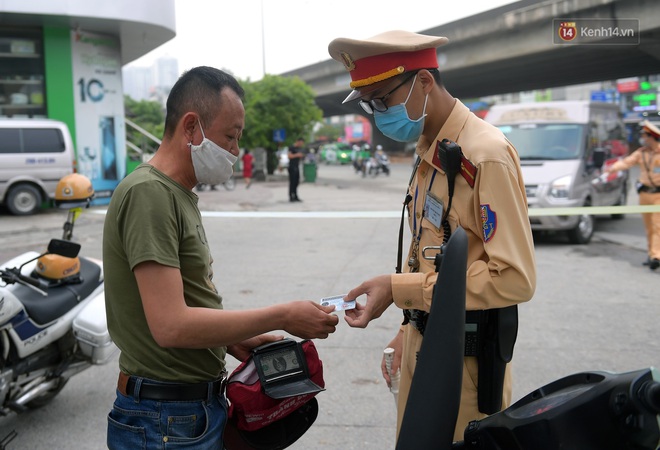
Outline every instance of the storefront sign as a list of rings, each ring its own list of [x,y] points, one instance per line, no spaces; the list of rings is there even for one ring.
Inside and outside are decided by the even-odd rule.
[[[121,57],[119,41],[117,37],[72,30],[71,34],[77,149],[78,171],[91,179],[96,193],[97,203],[106,203],[119,181],[125,176],[126,156],[124,110],[121,70]]]

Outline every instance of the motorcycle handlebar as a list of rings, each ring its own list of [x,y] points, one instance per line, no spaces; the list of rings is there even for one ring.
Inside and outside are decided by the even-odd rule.
[[[19,268],[12,268],[10,269],[0,270],[0,277],[5,283],[10,284],[20,283],[29,285],[36,288],[40,290],[44,290],[47,288],[47,284],[42,280],[37,279],[24,275],[20,272]]]
[[[47,285],[42,280],[31,278],[33,277],[26,276],[19,273],[18,277],[21,281],[37,288],[42,289],[42,290],[47,288]]]

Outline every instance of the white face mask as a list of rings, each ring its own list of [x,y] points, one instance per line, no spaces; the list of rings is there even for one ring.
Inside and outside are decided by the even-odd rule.
[[[237,157],[232,154],[207,138],[205,136],[201,123],[199,123],[203,138],[202,142],[198,145],[189,143],[195,175],[198,183],[213,185],[221,184],[230,179],[233,173],[233,165],[237,162]]]

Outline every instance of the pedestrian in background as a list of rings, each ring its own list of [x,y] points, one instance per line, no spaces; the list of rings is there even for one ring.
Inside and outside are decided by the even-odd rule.
[[[111,338],[120,349],[118,381],[114,405],[108,416],[107,446],[112,449],[161,448],[165,445],[183,448],[223,448],[223,432],[227,417],[225,357],[227,352],[242,362],[250,356],[253,347],[282,338],[268,333],[278,329],[302,338],[325,338],[334,331],[338,321],[333,306],[324,307],[313,301],[300,301],[276,304],[258,309],[225,310],[213,278],[213,260],[194,189],[197,183],[212,185],[222,184],[230,178],[239,153],[239,140],[244,129],[245,112],[242,100],[244,92],[237,80],[227,73],[211,67],[197,67],[183,73],[168,95],[163,141],[150,162],[142,164],[122,180],[113,194],[106,216],[103,235],[103,255],[107,320]]]
[[[364,328],[393,304],[403,310],[403,323],[388,346],[396,349],[391,373],[401,370],[398,404],[397,435],[400,429],[433,292],[437,277],[433,260],[423,258],[421,252],[427,246],[441,246],[457,226],[464,227],[468,237],[466,304],[468,314],[508,307],[530,300],[535,290],[536,280],[534,248],[527,210],[527,201],[517,152],[499,130],[476,116],[444,88],[438,69],[437,48],[447,42],[446,37],[430,36],[401,31],[391,31],[363,40],[337,38],[329,44],[330,57],[344,64],[350,75],[353,91],[344,102],[358,100],[365,113],[374,115],[375,124],[385,136],[400,142],[417,142],[416,153],[420,158],[407,190],[406,203],[412,236],[405,273],[399,273],[382,275],[366,281],[348,292],[346,299],[350,301],[366,293],[366,302],[345,313],[345,319],[350,326]],[[478,408],[478,390],[482,384],[477,357],[467,355],[464,359],[461,403],[453,439],[461,441],[468,422],[486,417]],[[462,150],[451,197],[446,170],[439,157],[440,141],[456,142]],[[511,400],[510,366],[502,364],[504,384],[491,392],[501,396],[500,409],[508,407]],[[381,369],[389,386],[391,381],[383,358]],[[485,389],[489,380],[483,380]]]
[[[288,154],[289,162],[288,166],[289,182],[289,202],[303,202],[298,196],[297,190],[300,180],[300,164],[305,155],[304,147],[305,141],[303,137],[298,137],[294,143],[293,148],[289,148]]]
[[[606,173],[629,169],[634,166],[640,166],[640,177],[637,184],[640,205],[660,205],[660,129],[647,120],[641,124],[640,147],[631,154],[623,159],[618,161],[608,168]],[[642,215],[647,237],[647,259],[642,263],[655,271],[660,265],[660,212],[654,213],[643,213]]]
[[[246,190],[250,187],[253,174],[253,162],[254,158],[249,149],[245,148],[242,159],[243,167],[243,176],[245,183]]]

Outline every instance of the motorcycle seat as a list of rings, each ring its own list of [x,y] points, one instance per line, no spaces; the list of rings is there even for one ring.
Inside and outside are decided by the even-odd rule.
[[[103,281],[101,277],[101,268],[95,263],[85,258],[80,258],[81,267],[80,276],[83,282],[75,284],[67,284],[50,287],[45,291],[49,294],[45,297],[40,293],[22,285],[17,285],[14,290],[14,294],[22,302],[29,317],[37,324],[43,325],[53,321],[62,316],[77,305],[80,301],[90,295]]]

